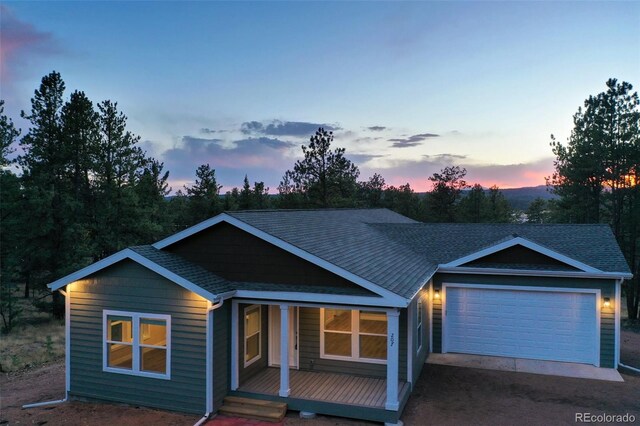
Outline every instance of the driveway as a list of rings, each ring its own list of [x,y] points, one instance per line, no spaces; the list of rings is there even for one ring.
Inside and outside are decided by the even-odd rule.
[[[633,414],[636,418],[636,424],[640,424],[640,376],[621,370],[625,382],[611,382],[437,365],[426,365],[407,404],[402,419],[407,426],[422,425],[548,425],[575,424],[575,413],[588,412],[592,414]],[[64,392],[64,364],[54,364],[39,369],[12,375],[0,375],[0,424],[92,425],[193,425],[199,416],[107,403],[89,403],[76,401],[55,406],[21,410],[21,404],[60,398]],[[338,425],[363,426],[376,424],[322,416],[312,420],[301,420],[291,411],[285,419],[285,425],[320,426]],[[622,361],[631,365],[640,366],[640,333],[622,331]]]

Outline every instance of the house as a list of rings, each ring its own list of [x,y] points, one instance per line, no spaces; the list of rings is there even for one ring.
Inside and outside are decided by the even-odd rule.
[[[131,247],[48,285],[66,296],[66,389],[68,397],[104,400],[196,413],[214,413],[222,407],[227,396],[287,403],[289,409],[396,424],[429,353],[451,352],[582,363],[604,368],[618,367],[621,282],[632,275],[607,225],[423,224],[385,209],[228,211],[149,246]]]

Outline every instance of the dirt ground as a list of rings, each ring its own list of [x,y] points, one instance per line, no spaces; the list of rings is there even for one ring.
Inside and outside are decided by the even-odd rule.
[[[580,412],[616,414],[632,413],[636,418],[636,424],[640,424],[640,375],[621,370],[625,383],[619,383],[474,369],[467,369],[444,366],[426,365],[401,418],[407,426],[430,424],[441,425],[480,424],[502,425],[523,424],[539,425],[575,424],[575,413]],[[28,403],[58,399],[64,395],[64,364],[59,363],[16,374],[3,374],[0,378],[0,425],[117,425],[121,426],[146,425],[193,425],[200,417],[117,404],[73,402],[53,406],[22,410],[21,406]],[[640,333],[622,331],[622,362],[634,366],[640,366]],[[284,423],[288,425],[317,426],[342,425],[358,426],[373,425],[373,423],[350,421],[345,419],[320,416],[313,420],[298,420],[296,413],[290,412]],[[211,421],[209,426],[215,426],[216,421]]]

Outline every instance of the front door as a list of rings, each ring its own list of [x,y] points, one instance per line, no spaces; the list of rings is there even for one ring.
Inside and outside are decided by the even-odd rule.
[[[281,354],[280,347],[281,323],[280,307],[276,305],[269,305],[269,365],[274,366],[279,366]],[[298,307],[289,307],[289,366],[294,369],[298,369]]]

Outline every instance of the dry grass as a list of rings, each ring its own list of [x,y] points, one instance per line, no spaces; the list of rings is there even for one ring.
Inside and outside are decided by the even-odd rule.
[[[64,357],[65,345],[65,332],[64,321],[52,320],[50,314],[39,312],[35,309],[30,299],[19,298],[19,303],[23,311],[17,326],[8,334],[0,334],[0,372],[13,372],[60,360]]]

